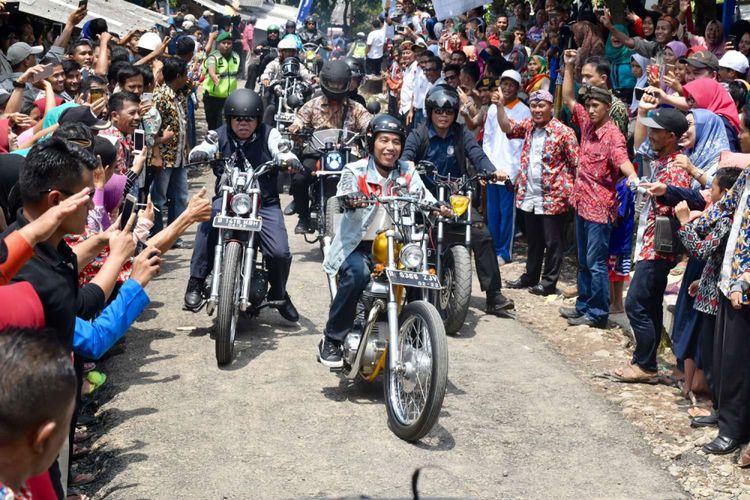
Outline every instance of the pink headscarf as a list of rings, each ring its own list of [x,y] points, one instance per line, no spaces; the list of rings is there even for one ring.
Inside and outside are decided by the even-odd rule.
[[[740,127],[739,114],[732,98],[723,86],[718,82],[710,78],[700,78],[689,83],[685,84],[683,88],[685,97],[691,97],[695,102],[695,107],[711,111],[716,114],[727,118],[739,133]]]

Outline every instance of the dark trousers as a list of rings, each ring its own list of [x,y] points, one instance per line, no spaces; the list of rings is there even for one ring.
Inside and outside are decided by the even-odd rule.
[[[259,247],[267,262],[270,289],[268,295],[269,300],[280,300],[285,297],[287,281],[291,264],[292,258],[288,242],[288,237],[280,205],[276,202],[270,205],[262,204],[257,215],[262,219],[262,227],[259,233]],[[216,244],[218,239],[218,230],[212,227],[213,219],[220,210],[221,206],[221,199],[214,200],[211,220],[200,224],[197,231],[190,266],[190,275],[197,278],[206,279],[212,270]]]
[[[204,92],[203,99],[206,122],[208,130],[216,130],[223,124],[223,107],[226,99],[224,98],[213,97]]]
[[[750,438],[750,361],[750,306],[745,305],[739,310],[734,309],[728,299],[722,296],[716,321],[715,338],[715,361],[714,372],[716,376],[716,385],[719,410],[719,434],[745,442]]]
[[[529,212],[523,211],[528,244],[528,253],[525,272],[520,279],[531,286],[541,283],[546,289],[556,287],[560,274],[563,261],[563,228],[567,214],[549,215],[540,215]]]
[[[666,260],[640,260],[635,267],[635,271],[629,287],[625,303],[625,309],[636,340],[636,346],[633,354],[632,361],[644,370],[653,372],[657,370],[657,350],[661,337],[663,325],[663,297],[667,284],[667,277],[674,263]]]
[[[247,72],[247,77],[245,85],[245,88],[250,88],[248,89],[254,90],[256,85],[257,80],[261,74],[259,70],[260,66],[260,62],[255,62],[248,64],[246,72]]]
[[[379,75],[381,71],[382,65],[383,57],[375,59],[370,58],[366,58],[365,64],[366,68],[366,74],[371,75]]]
[[[495,252],[494,243],[492,236],[487,227],[482,221],[482,217],[474,207],[472,207],[472,220],[480,222],[474,222],[471,229],[471,234],[472,250],[474,257],[476,270],[480,285],[482,291],[487,292],[488,298],[492,293],[501,291],[501,277],[498,263]]]
[[[307,172],[313,171],[316,165],[317,159],[308,157],[301,159],[306,172],[299,172],[295,173],[292,179],[290,187],[290,193],[293,197],[295,205],[295,209],[301,220],[308,220],[310,212],[310,204],[309,189],[315,178]]]
[[[715,356],[721,355],[721,349],[715,349],[715,338],[716,316],[709,314],[699,312],[699,330],[700,362],[700,367],[703,371],[711,394],[714,409],[717,409],[716,375],[714,371]]]
[[[611,224],[602,224],[586,220],[576,214],[576,231],[578,262],[578,271],[577,282],[578,294],[576,305],[577,310],[595,323],[606,323],[609,312],[609,284],[608,261]]]
[[[373,265],[369,245],[361,245],[353,251],[345,260],[337,272],[338,288],[329,310],[329,316],[325,330],[325,336],[337,342],[342,342],[353,326],[356,315],[357,303],[361,294],[367,285]]]

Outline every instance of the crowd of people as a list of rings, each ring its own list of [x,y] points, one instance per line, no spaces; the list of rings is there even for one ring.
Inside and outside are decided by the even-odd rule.
[[[488,314],[502,316],[515,306],[501,288],[524,289],[536,296],[556,295],[567,246],[577,254],[576,303],[559,311],[570,325],[606,329],[611,314],[625,312],[636,340],[631,363],[611,369],[610,379],[622,383],[659,383],[658,349],[666,326],[686,395],[705,394],[710,404],[691,409],[690,426],[718,426],[718,436],[702,448],[708,453],[728,454],[750,440],[750,339],[750,217],[748,176],[750,161],[749,22],[737,19],[730,27],[712,19],[698,31],[689,0],[631,1],[622,20],[584,4],[571,7],[557,0],[496,2],[495,10],[477,8],[455,18],[438,20],[430,7],[404,0],[372,20],[370,34],[358,33],[348,43],[338,34],[329,41],[314,18],[267,28],[265,41],[254,36],[255,20],[204,12],[198,19],[182,8],[170,18],[170,29],[112,34],[103,18],[93,19],[76,29],[87,13],[85,4],[72,12],[59,35],[16,12],[3,17],[0,36],[0,295],[11,307],[0,312],[0,497],[64,498],[67,489],[91,479],[71,468],[71,457],[85,452],[84,437],[75,431],[82,398],[105,381],[94,362],[119,342],[150,301],[144,288],[160,270],[161,256],[181,244],[184,231],[200,221],[184,307],[199,309],[213,262],[212,194],[188,195],[189,151],[197,144],[196,109],[203,105],[208,130],[218,130],[218,151],[225,155],[239,147],[247,157],[265,161],[278,154],[279,131],[264,119],[264,90],[286,59],[299,57],[303,42],[317,44],[331,55],[317,75],[307,74],[322,90],[300,108],[288,132],[340,128],[362,133],[368,142],[349,169],[365,188],[384,189],[399,175],[429,191],[435,186],[413,168],[421,160],[431,162],[439,175],[458,177],[475,170],[494,175],[473,207],[472,252]],[[342,339],[352,326],[355,300],[371,266],[356,230],[369,219],[350,215],[323,266],[341,280],[319,348],[320,362],[330,367],[342,366]],[[263,184],[264,223],[260,249],[269,256],[273,298],[287,321],[300,319],[285,288],[292,262],[276,182]],[[293,204],[284,212],[300,216],[296,233],[310,232],[308,188],[316,158],[303,150],[292,181]],[[358,88],[364,80],[381,78],[388,110],[374,118]],[[523,234],[527,245],[525,271],[518,279],[502,281],[500,267],[514,260],[513,248]],[[677,294],[672,326],[663,324],[664,295]],[[750,467],[750,451],[744,451],[738,465]],[[346,197],[351,209],[362,209],[359,198]],[[668,286],[669,274],[683,277],[678,285]]]

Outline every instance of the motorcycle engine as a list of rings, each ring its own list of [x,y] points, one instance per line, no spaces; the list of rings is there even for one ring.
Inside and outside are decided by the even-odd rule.
[[[248,296],[248,300],[255,308],[261,305],[265,299],[268,292],[268,277],[266,269],[260,269],[256,268],[253,273],[251,280]]]

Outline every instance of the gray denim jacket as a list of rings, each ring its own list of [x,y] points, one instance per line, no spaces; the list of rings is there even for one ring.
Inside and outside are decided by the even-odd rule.
[[[377,207],[374,203],[366,207],[353,210],[346,210],[337,229],[329,250],[323,263],[324,270],[331,275],[335,274],[348,256],[362,241],[377,212]],[[357,192],[381,194],[380,176],[377,172],[373,158],[366,158],[346,165],[338,184],[336,196],[340,198]],[[432,194],[426,189],[422,180],[416,169],[407,162],[399,161],[399,168],[390,172],[388,177],[389,181],[386,185],[385,194],[390,194],[390,188],[395,185],[396,178],[403,177],[410,191],[422,191],[426,202],[435,203],[436,201]]]

